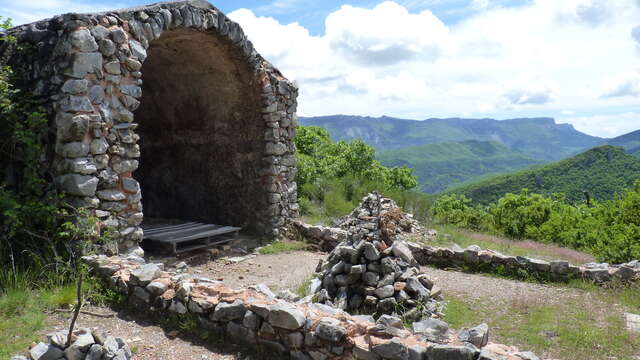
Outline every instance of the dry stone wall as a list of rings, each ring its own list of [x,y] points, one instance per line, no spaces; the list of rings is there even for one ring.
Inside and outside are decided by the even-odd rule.
[[[190,274],[178,274],[164,271],[162,264],[146,263],[144,259],[131,255],[127,257],[111,257],[94,255],[83,259],[108,286],[126,297],[131,305],[143,311],[193,316],[202,328],[213,336],[228,342],[243,344],[251,348],[260,349],[261,356],[266,359],[293,359],[314,360],[337,359],[442,360],[538,360],[536,356],[528,352],[520,352],[517,348],[488,342],[488,330],[485,324],[472,329],[465,329],[456,335],[451,336],[446,323],[432,319],[414,323],[411,330],[405,329],[399,318],[383,315],[375,321],[370,316],[352,315],[330,306],[308,302],[308,299],[295,303],[277,299],[258,286],[246,289],[230,289],[220,282]],[[438,337],[438,342],[430,341],[434,336]]]
[[[148,195],[154,216],[168,217],[190,210],[185,220],[216,221],[252,228],[265,235],[277,235],[288,220],[298,215],[293,137],[297,126],[296,109],[297,87],[258,54],[240,26],[204,0],[186,0],[93,14],[67,14],[14,28],[9,31],[27,51],[16,51],[17,47],[8,43],[0,44],[0,60],[22,70],[23,77],[17,87],[31,92],[47,111],[51,130],[50,149],[46,163],[56,184],[74,206],[89,208],[101,221],[102,227],[115,233],[120,251],[135,247],[142,238],[143,198]],[[190,209],[203,209],[198,214]],[[136,173],[139,166],[146,170]]]

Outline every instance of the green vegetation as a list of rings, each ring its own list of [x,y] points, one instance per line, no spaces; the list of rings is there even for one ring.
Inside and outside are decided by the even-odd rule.
[[[591,253],[599,260],[615,263],[620,263],[640,258],[640,180],[633,187],[616,196],[614,200],[600,202],[594,201],[589,205],[584,204],[574,205],[567,203],[562,196],[545,197],[539,194],[531,194],[525,189],[518,194],[508,193],[497,202],[486,207],[472,206],[464,195],[444,195],[435,202],[432,209],[433,215],[437,222],[478,230],[501,233],[513,238],[520,239],[526,238],[546,243],[552,243]]]
[[[351,211],[367,193],[376,190],[381,191],[386,195],[398,200],[401,204],[426,214],[428,196],[407,191],[417,186],[417,181],[411,170],[405,166],[388,168],[376,160],[374,148],[358,140],[350,142],[339,141],[335,142],[331,141],[329,133],[322,128],[301,126],[298,130],[295,140],[297,149],[298,171],[296,178],[301,212],[311,222],[319,222],[345,215]]]
[[[263,247],[259,248],[258,252],[263,255],[272,254],[276,254],[294,251],[306,250],[308,248],[308,244],[303,242],[297,241],[277,241]]]
[[[532,350],[537,354],[555,358],[589,360],[612,358],[631,360],[640,346],[640,336],[628,332],[624,327],[622,311],[638,312],[640,307],[627,305],[622,300],[625,294],[634,293],[636,298],[640,298],[640,290],[636,288],[611,290],[594,287],[584,291],[584,295],[573,299],[555,299],[545,298],[536,300],[527,298],[504,302],[491,301],[485,298],[480,299],[448,294],[448,298],[445,318],[454,328],[475,326],[482,322],[487,322],[492,332],[492,336],[498,341],[518,345],[521,349]],[[624,309],[618,309],[621,303]]]
[[[0,296],[0,359],[8,359],[17,353],[24,352],[33,341],[38,342],[42,336],[39,332],[48,325],[48,313],[56,309],[68,309],[76,302],[76,291],[75,284],[68,284],[60,283],[56,285],[50,284],[45,288],[33,289],[30,282],[24,281],[17,287],[6,289]],[[83,283],[83,290],[84,298],[95,304],[101,304],[110,303],[117,300],[114,293],[103,290],[102,286],[95,281],[89,279]]]
[[[435,193],[460,184],[466,181],[473,181],[487,175],[515,171],[542,162],[526,155],[520,151],[514,150],[498,142],[488,141],[467,140],[458,142],[448,142],[407,147],[383,152],[377,157],[384,165],[395,166],[405,165],[414,169],[419,181],[421,190],[428,193]]]
[[[586,191],[592,199],[601,200],[608,200],[613,199],[615,193],[629,187],[640,178],[640,159],[628,154],[621,148],[610,146],[604,146],[594,148],[576,156],[557,162],[520,171],[515,173],[502,175],[472,184],[452,189],[447,192],[464,195],[475,203],[486,204],[497,201],[501,197],[508,193],[518,192],[522,189],[526,188],[533,192],[547,195],[563,193],[569,202],[580,202],[584,200]]]

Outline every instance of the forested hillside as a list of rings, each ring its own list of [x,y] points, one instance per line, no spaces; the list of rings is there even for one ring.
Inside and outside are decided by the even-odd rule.
[[[528,156],[521,152],[494,141],[465,140],[458,142],[448,142],[415,146],[386,151],[378,155],[378,159],[386,166],[398,166],[405,165],[414,169],[414,173],[418,178],[420,190],[429,193],[439,192],[468,180],[491,173],[500,173],[516,171],[541,162]]]
[[[507,193],[517,193],[525,188],[533,192],[548,195],[556,193],[564,193],[570,202],[579,202],[585,199],[585,190],[592,198],[603,200],[613,198],[615,193],[631,186],[636,180],[640,179],[640,159],[626,153],[623,148],[607,145],[594,148],[578,155],[561,161],[520,171],[515,173],[498,176],[472,184],[450,190],[451,193],[462,194],[469,198],[475,203],[485,204],[496,201]]]

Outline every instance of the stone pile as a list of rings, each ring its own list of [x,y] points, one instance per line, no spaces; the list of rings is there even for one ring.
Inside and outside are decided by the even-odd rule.
[[[487,343],[486,328],[482,326],[464,331],[453,337],[446,323],[430,319],[414,324],[414,332],[404,328],[401,320],[397,317],[382,315],[375,323],[371,316],[352,316],[341,310],[322,304],[303,302],[293,303],[278,299],[258,286],[247,289],[231,290],[220,282],[188,274],[167,273],[160,264],[147,263],[141,258],[131,254],[128,258],[99,256],[93,255],[82,259],[92,267],[94,272],[106,280],[107,285],[125,296],[131,305],[141,310],[189,316],[197,321],[201,330],[206,331],[214,338],[223,339],[229,343],[242,344],[250,348],[254,347],[260,351],[260,358],[273,359],[320,360],[330,359],[417,360],[503,360],[539,359],[513,347],[497,344]]]
[[[385,198],[375,192],[365,197],[359,207],[346,217],[340,219],[339,223],[346,232],[346,239],[340,243],[331,251],[326,262],[320,266],[318,278],[312,281],[311,288],[315,301],[352,312],[374,314],[388,314],[399,313],[409,320],[440,316],[441,306],[436,300],[440,292],[428,275],[421,274],[409,246],[403,241],[399,240],[399,235],[416,232],[421,229],[411,217],[403,213],[393,201]]]
[[[47,335],[47,342],[40,342],[29,349],[28,356],[14,356],[10,360],[128,360],[132,358],[132,351],[126,342],[121,337],[105,336],[101,331],[83,328],[73,331],[71,344],[67,347],[68,331],[58,331]]]
[[[424,317],[440,317],[441,305],[435,300],[441,292],[428,275],[420,273],[417,263],[405,242],[397,241],[387,248],[385,241],[351,240],[339,244],[330,254],[326,263],[321,266],[319,277],[313,280],[311,286],[315,301],[333,306],[350,312],[386,314],[400,313],[409,320],[417,320]]]
[[[354,209],[351,213],[337,220],[334,225],[348,232],[354,239],[359,240],[363,239],[369,241],[384,241],[389,247],[397,239],[402,239],[424,232],[421,227],[411,214],[404,213],[400,207],[391,199],[384,197],[377,192],[373,192],[365,196],[362,200],[359,206]]]

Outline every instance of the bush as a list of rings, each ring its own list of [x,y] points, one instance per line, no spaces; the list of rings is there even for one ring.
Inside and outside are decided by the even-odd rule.
[[[595,202],[590,206],[584,204],[576,205],[568,204],[561,194],[548,197],[538,194],[530,194],[526,189],[517,194],[507,194],[486,209],[471,206],[471,201],[462,195],[444,195],[437,199],[432,208],[432,215],[436,221],[477,230],[494,230],[514,238],[528,238],[542,242],[553,243],[592,253],[598,260],[614,263],[621,263],[640,258],[640,180],[634,187],[615,197],[613,201]]]
[[[367,193],[376,190],[400,198],[406,199],[404,193],[417,186],[417,179],[407,166],[388,168],[375,159],[375,149],[360,140],[332,142],[326,129],[314,126],[300,126],[295,139],[298,171],[296,177],[300,205],[302,214],[315,219],[321,217],[330,219],[345,215],[350,212]],[[419,201],[403,201],[417,209],[424,209],[428,205],[419,205]]]

